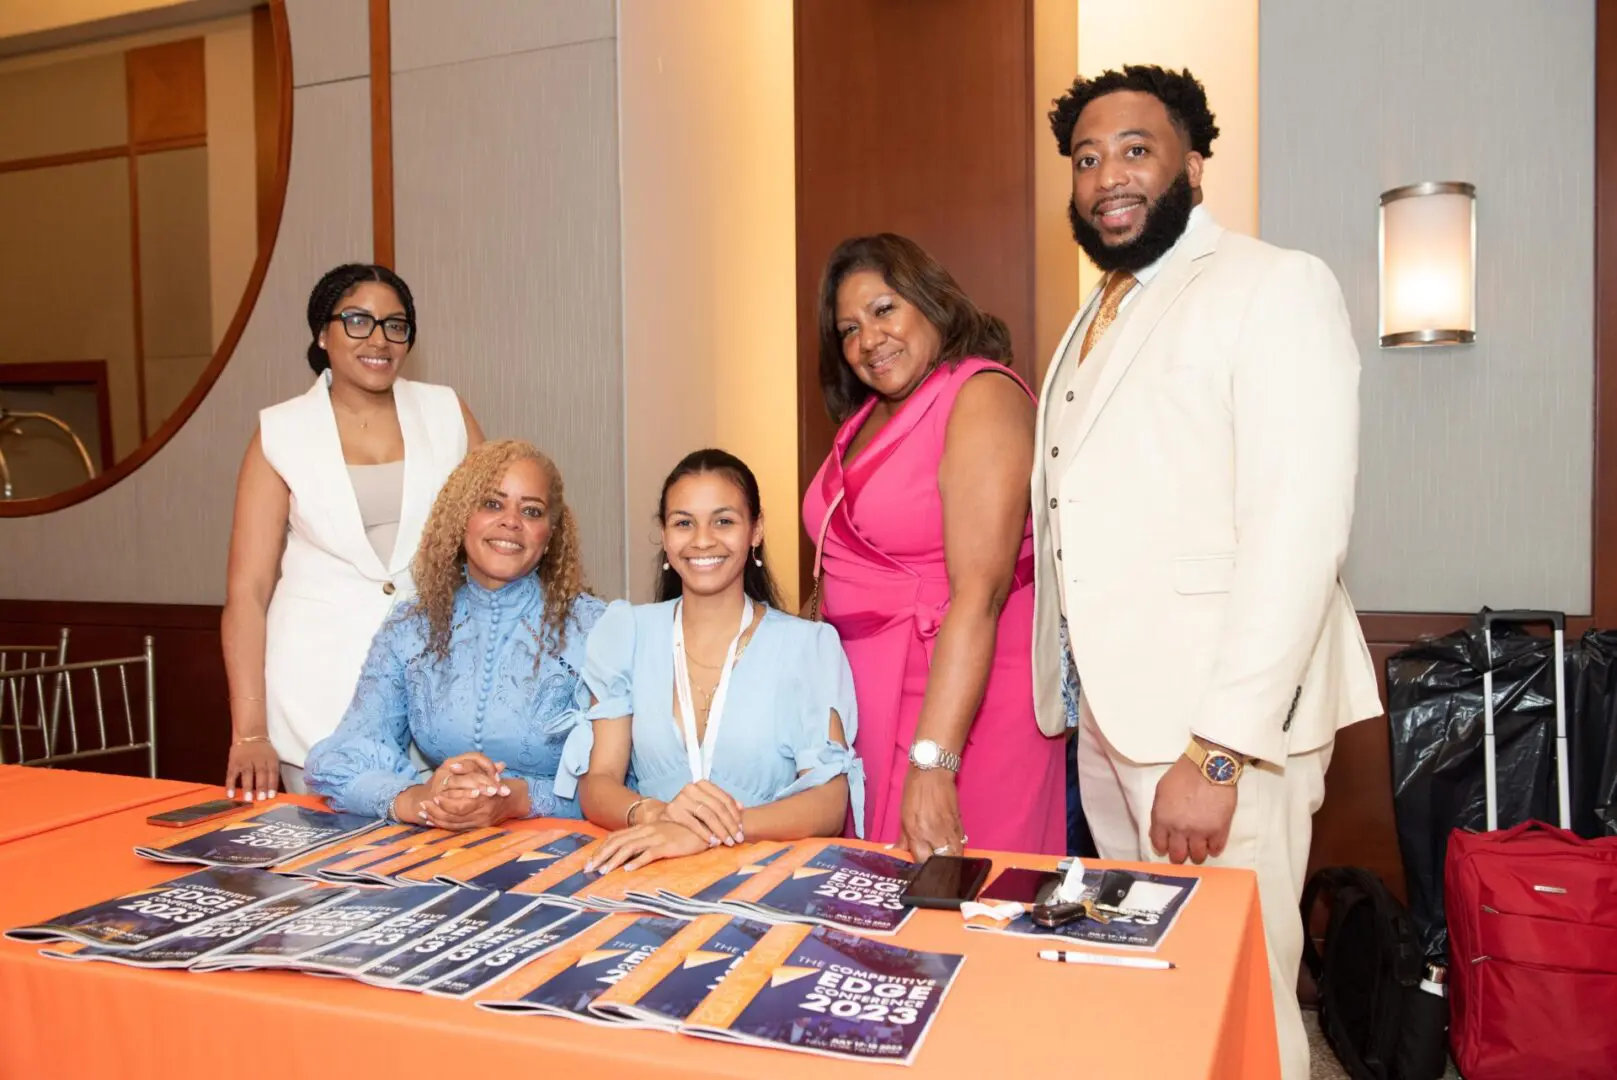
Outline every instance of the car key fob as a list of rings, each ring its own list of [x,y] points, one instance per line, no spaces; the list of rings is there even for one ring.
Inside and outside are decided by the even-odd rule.
[[[1096,909],[1093,897],[1086,896],[1077,901],[1063,901],[1058,898],[1059,881],[1053,881],[1042,887],[1029,915],[1037,925],[1052,928],[1063,926],[1083,918],[1088,918],[1103,924],[1111,921],[1108,916]]]
[[[1096,904],[1102,908],[1119,909],[1136,880],[1133,874],[1122,870],[1108,870],[1103,873],[1094,898]]]

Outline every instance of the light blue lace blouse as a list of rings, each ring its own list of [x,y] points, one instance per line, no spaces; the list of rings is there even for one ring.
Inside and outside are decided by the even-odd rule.
[[[747,807],[768,804],[823,784],[839,775],[847,775],[854,822],[862,829],[864,792],[862,764],[851,749],[858,725],[852,674],[836,631],[828,624],[807,621],[768,608],[734,669],[712,759],[711,781]],[[618,600],[610,605],[589,636],[583,679],[598,703],[582,716],[567,741],[555,790],[558,797],[575,797],[577,779],[587,773],[593,737],[592,720],[632,716],[631,776],[638,794],[669,802],[692,780],[681,726],[675,714],[672,645],[674,602],[636,606]],[[839,714],[847,748],[829,739],[830,711]]]
[[[586,638],[605,607],[595,596],[580,596],[573,605],[565,647],[558,655],[542,622],[544,595],[539,581],[531,575],[491,592],[468,580],[456,593],[449,657],[441,659],[427,651],[428,622],[414,605],[404,607],[379,630],[364,664],[352,702],[337,729],[310,750],[304,778],[311,790],[326,796],[338,810],[385,818],[398,793],[426,778],[411,762],[408,751],[411,740],[433,768],[454,755],[477,750],[506,765],[505,775],[527,781],[532,816],[581,818],[575,798],[557,799],[553,786],[568,733],[590,698],[581,674]]]

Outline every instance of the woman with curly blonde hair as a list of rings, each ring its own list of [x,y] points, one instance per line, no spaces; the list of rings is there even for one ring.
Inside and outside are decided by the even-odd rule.
[[[342,810],[450,829],[478,828],[516,817],[581,817],[576,800],[556,798],[553,786],[570,722],[590,696],[580,677],[586,638],[605,606],[586,591],[575,516],[565,501],[562,477],[552,461],[526,442],[503,440],[483,444],[465,457],[438,495],[415,558],[416,599],[385,624],[373,642],[353,701],[336,731],[309,751],[308,786]],[[408,755],[412,741],[434,771],[419,776]]]

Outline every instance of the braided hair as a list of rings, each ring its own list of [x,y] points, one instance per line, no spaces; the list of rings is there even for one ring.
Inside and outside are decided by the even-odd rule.
[[[660,524],[666,522],[669,490],[681,479],[687,476],[708,473],[717,474],[734,483],[741,491],[752,521],[757,522],[762,516],[760,487],[753,472],[742,460],[723,450],[710,448],[692,452],[679,462],[665,480],[660,497],[658,519]],[[764,561],[763,543],[744,561],[743,586],[745,594],[754,601],[778,609],[782,607],[778,588]],[[657,603],[677,599],[683,594],[683,582],[676,569],[660,569],[656,594]],[[664,562],[664,553],[658,552],[659,567]]]
[[[388,286],[397,294],[411,327],[408,346],[413,346],[415,338],[415,309],[410,289],[402,279],[390,269],[381,265],[352,263],[341,265],[327,272],[316,284],[310,295],[307,310],[307,319],[312,335],[307,351],[308,364],[317,375],[330,368],[329,356],[319,342],[320,335],[330,322],[340,301],[357,286],[366,282],[375,282]]]

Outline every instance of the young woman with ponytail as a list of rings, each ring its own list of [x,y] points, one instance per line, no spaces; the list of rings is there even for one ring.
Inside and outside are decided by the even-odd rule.
[[[863,773],[852,749],[858,718],[850,670],[834,628],[783,613],[764,559],[764,526],[758,482],[744,462],[721,450],[707,449],[686,456],[666,479],[658,508],[663,540],[657,604],[636,605],[612,603],[589,636],[584,673],[592,704],[568,739],[555,792],[562,798],[576,791],[585,814],[595,824],[616,830],[595,857],[593,869],[637,868],[657,859],[696,853],[718,844],[842,835],[846,821],[862,822]]]

